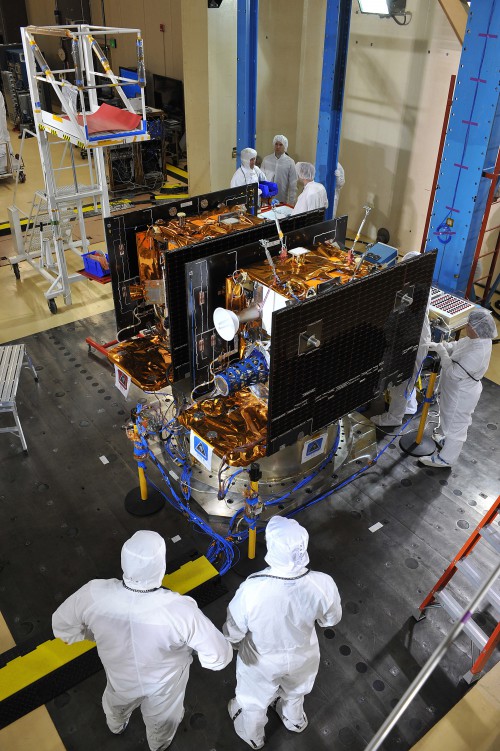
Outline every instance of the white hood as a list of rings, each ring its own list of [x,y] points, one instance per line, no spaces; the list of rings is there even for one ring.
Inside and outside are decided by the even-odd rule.
[[[143,530],[135,533],[123,546],[121,556],[121,562],[123,573],[123,581],[127,587],[136,590],[150,590],[160,587],[166,570],[166,547],[164,539],[156,532]]]
[[[302,573],[309,562],[307,548],[309,536],[306,530],[294,520],[276,516],[269,521],[266,528],[266,534],[267,554],[264,559],[277,575],[293,576]]]

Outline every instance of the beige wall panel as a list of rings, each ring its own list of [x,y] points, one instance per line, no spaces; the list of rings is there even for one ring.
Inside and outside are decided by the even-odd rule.
[[[182,16],[182,35],[186,125],[186,140],[188,157],[189,183],[189,191],[192,196],[212,190],[210,172],[211,166],[210,162],[209,107],[208,17],[208,8],[206,0],[190,0],[181,4]]]
[[[209,121],[206,125],[210,130],[211,190],[218,190],[228,188],[233,174],[236,168],[236,159],[232,159],[232,149],[236,144],[236,70],[237,24],[237,0],[224,0],[219,9],[209,9],[208,14],[209,54],[209,102],[210,110]]]
[[[396,187],[401,189],[399,238],[402,250],[418,250],[421,244],[437,158],[450,81],[452,75],[457,73],[461,54],[461,48],[454,32],[439,5],[433,3],[429,8],[427,31],[427,49],[423,50],[423,65],[418,66],[420,80],[420,94],[415,114],[415,122],[412,132],[411,149],[408,161],[408,177],[404,184],[401,180]],[[397,202],[394,207],[398,212]]]
[[[315,163],[322,71],[326,13],[326,0],[304,0],[304,8],[302,30],[299,86],[297,100],[297,129],[295,149],[290,145],[290,149],[294,150],[297,160]]]
[[[439,6],[431,0],[417,2],[409,0],[407,8],[413,12],[413,21],[406,27],[396,26],[392,20],[358,14],[353,6],[341,140],[340,159],[346,171],[346,184],[341,194],[341,211],[350,214],[349,227],[357,227],[362,216],[362,205],[368,200],[374,207],[365,228],[366,235],[375,239],[377,227],[386,226],[391,233],[391,242],[406,250],[419,247],[436,160],[442,121],[450,75],[457,70],[460,51],[458,43]]]
[[[146,70],[149,75],[154,73],[182,80],[183,76],[181,15],[181,0],[124,0],[118,4],[115,0],[105,0],[105,18],[107,26],[116,25],[129,28],[140,28],[143,33]],[[119,39],[117,49],[110,52],[113,67],[116,71],[120,65],[136,66],[136,50],[134,38],[130,36]],[[94,25],[102,25],[102,13],[100,0],[91,0],[91,10]],[[165,24],[165,32],[160,32],[160,24]],[[152,84],[151,76],[148,75],[148,86]]]
[[[257,150],[262,157],[273,152],[272,141],[275,134],[285,134],[290,141],[289,150],[291,156],[296,159],[297,105],[300,76],[302,28],[304,0],[297,0],[291,3],[286,0],[262,0],[259,4],[259,44],[258,67],[257,124]]]
[[[29,25],[48,26],[55,24],[54,11],[54,4],[53,0],[26,0],[26,4],[27,16]],[[56,61],[58,69],[60,65],[60,61],[57,55],[59,44],[58,40],[50,37],[42,37],[37,34],[36,40],[45,57],[50,66],[55,67]]]
[[[105,14],[106,26],[124,28],[140,28],[144,35],[146,23],[145,6],[144,0],[121,0],[117,2],[113,0],[106,0],[105,7]],[[118,72],[119,66],[136,66],[137,56],[135,34],[117,35],[117,48],[109,50],[109,59],[114,72]],[[148,67],[148,49],[146,40],[144,36],[145,63]]]

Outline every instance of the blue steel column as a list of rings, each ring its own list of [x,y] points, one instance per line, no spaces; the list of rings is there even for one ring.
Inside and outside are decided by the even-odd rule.
[[[342,113],[352,0],[327,0],[323,64],[316,158],[316,180],[324,185],[328,194],[329,207],[324,215],[327,220],[332,217],[336,178],[334,173],[337,165],[341,127]]]
[[[238,0],[237,9],[237,159],[238,167],[240,163],[240,151],[246,147],[255,147],[256,135],[257,64],[258,24],[258,0]]]
[[[489,179],[483,177],[483,171],[492,170],[500,142],[499,94],[500,48],[500,0],[483,0],[471,4],[442,159],[426,245],[426,250],[437,247],[439,251],[435,271],[435,280],[439,287],[450,292],[465,293],[490,183]]]

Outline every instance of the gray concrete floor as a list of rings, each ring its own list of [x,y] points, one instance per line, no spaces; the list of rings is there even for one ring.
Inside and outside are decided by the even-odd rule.
[[[271,710],[267,731],[269,751],[319,749],[361,751],[450,627],[450,618],[439,608],[418,624],[410,617],[497,496],[500,471],[499,425],[500,421],[500,387],[487,380],[459,466],[450,472],[421,468],[394,443],[374,466],[350,485],[296,517],[309,530],[311,567],[331,573],[339,587],[345,613],[337,627],[319,632],[322,661],[314,690],[305,702],[310,725],[304,734],[296,736],[286,731]],[[40,374],[37,386],[28,371],[22,373],[17,404],[30,451],[26,458],[15,436],[0,435],[0,590],[2,612],[17,644],[47,637],[52,612],[65,597],[91,578],[120,576],[120,547],[137,528],[154,529],[168,538],[180,533],[182,543],[168,545],[173,557],[195,545],[203,553],[209,541],[197,534],[169,507],[143,520],[128,515],[122,504],[127,491],[136,484],[132,446],[121,429],[141,392],[133,390],[126,402],[115,388],[113,375],[105,360],[88,355],[85,337],[91,335],[103,342],[114,337],[114,314],[110,312],[28,337],[24,340]],[[225,707],[234,687],[234,662],[219,674],[202,670],[195,658],[186,697],[186,714],[171,748],[175,751],[238,751],[248,747],[235,735]],[[105,679],[102,670],[51,701],[47,707],[68,751],[147,749],[141,716],[136,712],[124,736],[114,737],[108,732],[99,702]],[[460,678],[471,666],[471,643],[461,635],[382,748],[408,750],[467,690]],[[221,627],[227,603],[244,576],[262,567],[263,541],[258,541],[258,559],[251,568],[244,559],[224,578],[229,593],[205,608],[205,613]],[[456,576],[453,587],[458,597],[466,598],[473,589]],[[486,570],[494,557],[486,551],[478,554],[478,564]],[[373,534],[367,528],[379,521],[384,526]]]

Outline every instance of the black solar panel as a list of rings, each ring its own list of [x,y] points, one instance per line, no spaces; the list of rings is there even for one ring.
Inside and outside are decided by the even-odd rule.
[[[189,280],[186,281],[186,264],[221,253],[227,255],[228,251],[237,250],[253,242],[254,247],[260,247],[256,239],[274,239],[277,235],[276,225],[272,222],[266,222],[260,226],[201,243],[170,251],[165,256],[165,269],[167,294],[170,316],[170,339],[174,381],[190,376],[190,337],[188,325],[188,312],[187,297],[190,292]],[[289,217],[279,222],[284,233],[316,223],[322,219],[325,210],[314,211]]]
[[[169,201],[161,205],[112,216],[105,220],[105,229],[117,328],[119,332],[123,330],[123,335],[119,339],[129,338],[153,319],[153,306],[137,306],[137,302],[130,299],[130,286],[139,283],[139,272],[136,239],[136,233],[145,230],[159,219],[168,221],[181,212],[189,216],[216,209],[222,203],[231,206],[245,204],[252,213],[257,211],[258,192],[256,183],[198,196],[192,198]]]
[[[273,313],[271,359],[269,382],[268,435],[267,454],[273,454],[283,446],[293,444],[300,435],[309,435],[379,395],[390,384],[397,385],[412,374],[435,264],[436,252],[430,253],[334,289],[324,294]],[[306,343],[312,334],[319,343],[319,347],[307,347]]]
[[[189,263],[185,262],[185,280],[188,303],[188,327],[183,335],[189,347],[190,369],[193,385],[198,385],[209,381],[210,375],[209,368],[212,361],[222,352],[227,352],[227,344],[217,334],[213,325],[213,312],[217,306],[225,307],[225,281],[227,276],[237,269],[246,267],[256,262],[265,260],[264,248],[258,240],[245,245],[240,241],[249,239],[248,234],[243,238],[241,233],[238,237],[239,243],[231,254],[226,250],[207,256],[199,256]],[[298,216],[280,222],[287,248],[312,245],[315,239],[334,239],[342,246],[346,243],[347,216],[342,217],[318,224],[318,211]],[[274,222],[265,233],[260,235],[260,239],[270,238],[269,252],[275,257],[279,252],[280,247]],[[174,327],[180,331],[180,325],[177,320]],[[311,226],[300,225],[307,220]]]

